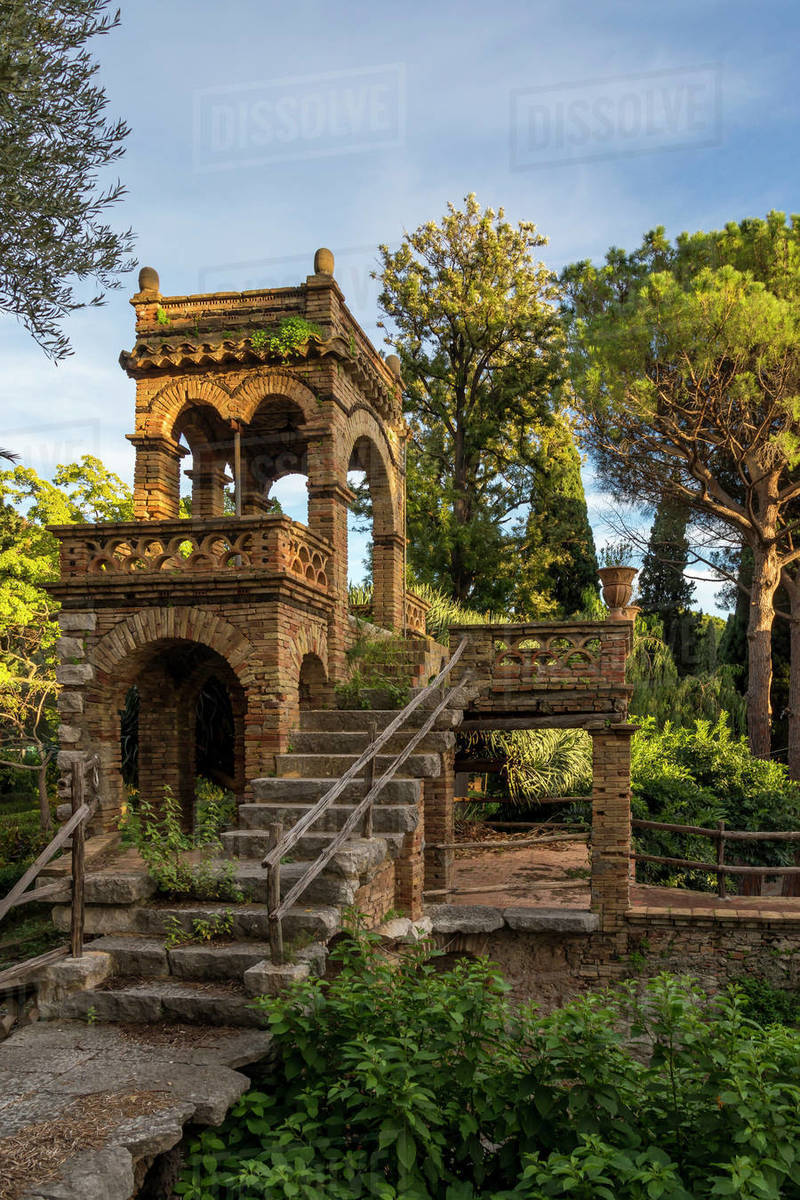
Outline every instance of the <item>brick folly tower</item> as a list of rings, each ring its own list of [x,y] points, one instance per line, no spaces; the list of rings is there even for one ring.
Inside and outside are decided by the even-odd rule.
[[[121,715],[133,687],[138,694],[138,779],[141,792],[157,798],[166,784],[180,797],[189,820],[197,773],[214,772],[242,797],[253,777],[269,774],[302,705],[325,706],[344,673],[351,630],[347,602],[347,514],[355,495],[348,486],[348,470],[365,471],[373,506],[374,622],[400,632],[425,622],[419,605],[405,594],[404,437],[398,359],[382,359],[352,316],[333,276],[334,256],[324,248],[315,254],[314,272],[298,287],[186,296],[161,296],[157,272],[144,267],[132,303],[136,316],[136,343],[119,361],[136,385],[134,519],[131,523],[57,527],[62,577],[51,591],[61,603],[61,766],[96,752],[102,761],[102,825],[114,824],[123,801]],[[308,526],[275,512],[269,493],[273,482],[294,472],[308,476]],[[198,743],[198,711],[209,711],[219,744]],[[180,471],[191,478],[191,516],[181,516]]]

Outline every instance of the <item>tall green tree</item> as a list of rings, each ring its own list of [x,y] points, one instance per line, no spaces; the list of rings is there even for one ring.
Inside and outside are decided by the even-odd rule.
[[[571,423],[563,413],[555,412],[548,424],[538,431],[536,450],[531,454],[530,485],[527,513],[518,528],[519,553],[511,560],[509,573],[514,610],[522,614],[534,610],[535,597],[528,598],[524,590],[533,586],[537,594],[551,597],[557,606],[557,615],[570,616],[585,608],[587,592],[598,592],[597,559],[581,475],[581,460],[576,446]],[[527,565],[524,572],[518,572],[520,558]]]
[[[482,210],[474,195],[468,195],[461,210],[451,204],[440,223],[432,221],[405,235],[398,251],[381,246],[381,308],[392,323],[387,341],[400,355],[405,386],[405,407],[411,433],[408,458],[408,525],[411,566],[419,580],[444,589],[459,601],[482,607],[526,607],[530,613],[556,611],[557,603],[536,578],[542,564],[521,552],[527,535],[532,542],[534,531],[525,518],[530,505],[542,492],[542,444],[550,437],[554,418],[553,397],[563,379],[564,343],[556,308],[559,292],[554,274],[533,256],[547,242],[528,221],[512,226],[502,211]]]
[[[57,608],[48,596],[44,586],[58,575],[58,553],[56,539],[46,529],[47,524],[130,520],[132,516],[132,491],[118,476],[106,470],[99,459],[86,455],[79,462],[58,467],[52,481],[42,480],[33,469],[21,466],[0,473],[0,766],[36,775],[43,829],[49,827],[50,815],[46,779],[48,765],[56,749],[56,642],[58,637]]]
[[[107,34],[119,24],[119,13],[108,15],[109,0],[0,0],[0,311],[18,317],[49,357],[59,361],[72,351],[60,324],[75,309],[102,303],[105,290],[119,285],[118,274],[133,268],[131,231],[115,232],[105,220],[106,210],[125,193],[120,182],[103,188],[98,175],[122,156],[128,129],[124,121],[106,121],[107,97],[95,79],[98,67],[86,45],[96,36]],[[76,288],[87,280],[101,289],[88,302]]]
[[[765,221],[747,220],[719,231],[681,236],[673,246],[658,228],[631,255],[612,249],[601,268],[585,261],[567,269],[562,279],[569,296],[573,377],[584,434],[607,484],[621,497],[657,504],[665,497],[731,529],[753,553],[749,622],[748,732],[752,751],[763,758],[770,754],[772,661],[771,636],[781,572],[800,558],[794,541],[792,512],[800,495],[796,472],[800,457],[796,409],[800,392],[800,219],[773,212]]]
[[[675,655],[677,648],[678,625],[682,611],[690,607],[695,593],[695,584],[685,576],[690,550],[687,534],[689,511],[685,505],[679,505],[669,498],[664,498],[656,509],[638,581],[637,601],[644,612],[657,614],[661,617],[665,640]]]

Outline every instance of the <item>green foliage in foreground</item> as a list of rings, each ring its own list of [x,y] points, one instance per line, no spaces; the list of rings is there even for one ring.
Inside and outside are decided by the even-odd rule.
[[[714,828],[723,819],[729,828],[741,830],[800,830],[800,786],[789,779],[785,765],[752,756],[745,739],[732,734],[724,713],[715,723],[698,719],[693,729],[675,728],[668,723],[660,732],[652,718],[644,719],[632,745],[632,809],[634,817],[670,823]],[[705,837],[637,830],[636,843],[641,853],[713,862],[715,846]],[[761,841],[732,843],[726,851],[727,860],[756,865],[790,864],[793,843]],[[656,864],[639,864],[638,877],[649,882],[674,882],[704,889],[716,885],[716,878],[702,872],[681,872]]]
[[[744,1016],[736,995],[709,1000],[687,982],[664,976],[649,982],[640,1001],[632,986],[614,995],[592,995],[542,1018],[533,1007],[514,1010],[498,973],[485,962],[462,962],[452,971],[440,972],[421,952],[395,964],[378,955],[367,937],[358,935],[335,952],[342,970],[333,981],[306,980],[285,996],[258,1001],[279,1051],[275,1074],[241,1099],[221,1128],[204,1132],[191,1143],[178,1195],[194,1200],[225,1194],[293,1200],[395,1200],[540,1200],[553,1196],[601,1200],[701,1200],[732,1195],[744,1200],[800,1197],[800,1034],[777,1026],[764,1029]],[[638,1039],[635,1057],[624,1043],[629,1034]]]

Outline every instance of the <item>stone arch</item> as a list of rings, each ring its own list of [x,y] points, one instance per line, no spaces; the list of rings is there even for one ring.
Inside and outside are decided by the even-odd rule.
[[[214,651],[227,662],[243,687],[247,687],[252,681],[251,663],[255,661],[254,647],[247,637],[228,621],[212,612],[186,606],[173,608],[155,607],[145,609],[119,623],[99,641],[93,656],[96,675],[96,687],[124,679],[127,663],[134,670],[137,652],[147,653],[148,647],[159,641],[185,641],[199,643]]]
[[[291,674],[297,688],[294,719],[298,719],[300,710],[310,705],[303,700],[313,699],[313,707],[326,707],[330,701],[332,692],[329,667],[327,629],[322,624],[318,626],[307,626],[300,629],[293,638],[290,652]],[[304,684],[308,685],[304,690]]]
[[[204,406],[212,409],[223,419],[230,419],[230,392],[221,384],[210,379],[190,376],[165,385],[150,401],[141,432],[150,437],[171,437],[179,418],[185,409],[194,406]]]
[[[312,654],[319,658],[327,670],[328,661],[327,632],[322,624],[318,627],[302,627],[293,638],[290,654],[292,665],[299,675],[302,662],[305,657]]]
[[[260,405],[271,396],[287,398],[295,403],[301,410],[306,423],[313,421],[319,414],[319,402],[314,392],[294,376],[284,371],[269,369],[248,374],[231,393],[227,415],[249,424]]]
[[[345,427],[341,447],[341,459],[348,468],[354,452],[360,443],[369,445],[370,461],[366,468],[372,494],[375,519],[375,532],[381,534],[402,533],[404,528],[402,494],[398,479],[399,471],[383,427],[368,409],[358,408],[352,412]]]
[[[253,682],[251,663],[256,659],[251,641],[224,619],[204,610],[186,607],[169,608],[161,607],[142,611],[122,621],[99,641],[92,656],[96,677],[86,690],[86,709],[92,736],[101,759],[104,783],[102,804],[113,824],[124,800],[120,745],[120,711],[130,687],[135,683],[140,695],[139,742],[148,749],[139,756],[140,783],[153,799],[162,783],[168,783],[181,803],[187,824],[191,821],[196,771],[195,711],[200,690],[213,674],[228,691],[234,720],[235,745],[233,751],[235,787],[240,795],[246,783],[245,721]]]

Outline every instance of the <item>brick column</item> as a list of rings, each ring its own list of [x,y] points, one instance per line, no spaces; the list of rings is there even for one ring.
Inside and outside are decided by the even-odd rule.
[[[436,778],[424,780],[425,867],[424,876],[425,890],[449,889],[453,884],[454,850],[434,850],[434,844],[441,843],[452,845],[455,839],[454,826],[454,811],[455,751],[451,749],[441,752],[441,774]],[[435,897],[435,903],[447,902],[448,896]]]
[[[404,911],[413,920],[417,920],[423,915],[424,907],[423,895],[424,881],[424,870],[423,851],[425,827],[423,792],[421,788],[421,797],[418,806],[418,823],[416,829],[405,834],[400,855],[395,860],[395,907]]]
[[[373,605],[373,619],[377,625],[400,632],[403,628],[405,595],[403,572],[404,568],[404,548],[405,540],[400,533],[373,533],[373,576],[374,582]]]
[[[349,508],[356,497],[351,489],[341,484],[309,484],[309,529],[327,539],[333,546],[332,560],[328,573],[329,582],[334,598],[334,609],[328,631],[328,676],[331,683],[337,683],[346,677],[346,660],[345,655],[348,614],[347,569],[347,521]]]
[[[162,520],[177,518],[179,511],[180,489],[180,461],[188,451],[170,438],[164,437],[153,437],[141,434],[126,435],[136,449],[134,476],[134,520]]]
[[[205,519],[220,517],[224,515],[224,486],[229,480],[224,463],[220,466],[212,461],[205,461],[199,454],[194,456],[194,468],[184,473],[192,482],[192,518]]]
[[[592,909],[600,914],[603,932],[619,932],[624,924],[624,916],[629,906],[629,860],[631,841],[630,789],[630,743],[634,728],[626,725],[592,733],[593,753],[591,896]]]

